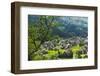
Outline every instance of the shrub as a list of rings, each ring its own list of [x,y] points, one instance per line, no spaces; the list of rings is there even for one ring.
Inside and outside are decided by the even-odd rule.
[[[71,49],[73,53],[73,58],[78,58],[78,52],[80,51],[81,47],[80,48],[79,44],[76,45],[71,48]]]

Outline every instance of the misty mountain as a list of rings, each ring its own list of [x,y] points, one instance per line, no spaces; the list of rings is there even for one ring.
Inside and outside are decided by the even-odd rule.
[[[56,16],[55,19],[56,23],[57,22],[62,26],[53,27],[52,30],[52,35],[57,35],[64,38],[69,38],[74,36],[78,36],[86,38],[88,35],[88,17],[84,17],[72,16]],[[29,15],[28,17],[28,21],[29,25],[36,24],[38,21],[38,17],[40,16],[33,15]]]

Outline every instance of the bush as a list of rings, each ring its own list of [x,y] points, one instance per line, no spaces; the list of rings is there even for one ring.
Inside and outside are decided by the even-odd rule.
[[[53,50],[49,50],[48,52],[48,56],[52,59],[57,59],[58,55],[58,51]]]
[[[78,52],[80,51],[81,47],[80,48],[79,44],[76,45],[71,48],[71,49],[73,53],[73,58],[78,58]]]
[[[43,60],[43,56],[39,55],[36,55],[32,57],[32,60]]]

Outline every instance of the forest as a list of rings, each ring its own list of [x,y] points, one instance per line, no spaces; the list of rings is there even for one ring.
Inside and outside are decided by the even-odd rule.
[[[28,60],[50,60],[67,59],[81,59],[88,58],[88,17],[68,16],[55,16],[39,15],[28,15]]]

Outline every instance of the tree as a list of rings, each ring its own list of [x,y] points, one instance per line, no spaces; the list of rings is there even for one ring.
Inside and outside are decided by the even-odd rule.
[[[57,25],[58,25],[57,21],[56,21],[54,16],[38,16],[37,21],[38,22],[34,23],[30,26],[29,25],[28,32],[28,47],[29,45],[28,50],[29,51],[28,56],[30,61],[32,59],[32,55],[36,53],[37,53],[41,46],[46,40],[50,40],[52,36],[51,36],[50,32],[51,34],[52,28],[53,27]]]

